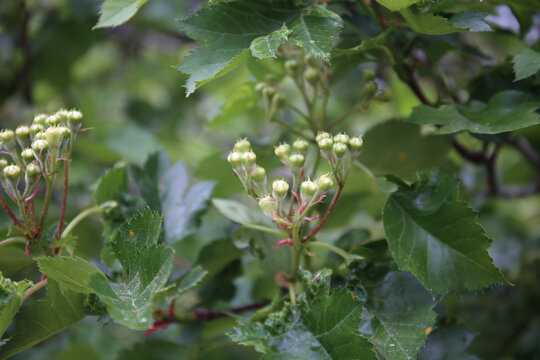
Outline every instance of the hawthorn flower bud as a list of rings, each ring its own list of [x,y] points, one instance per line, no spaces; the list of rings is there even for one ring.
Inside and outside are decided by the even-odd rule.
[[[269,195],[262,198],[259,201],[259,206],[263,212],[270,215],[276,212],[277,208],[277,206],[276,201]]]
[[[270,86],[266,86],[263,90],[263,92],[262,93],[265,98],[270,101],[277,92],[278,91],[274,88]]]
[[[23,126],[19,126],[15,131],[16,136],[22,141],[26,140],[28,139],[30,134],[30,130],[28,126],[21,125]]]
[[[265,182],[266,176],[266,174],[265,169],[259,166],[257,166],[254,171],[252,175],[252,179],[257,183],[261,184]]]
[[[289,158],[289,162],[292,169],[298,169],[302,167],[304,163],[305,159],[305,158],[303,155],[294,153],[296,154],[292,154]]]
[[[251,143],[245,138],[240,140],[239,140],[235,143],[234,147],[234,151],[236,151],[242,153],[249,151],[251,147]]]
[[[299,68],[299,64],[298,61],[294,60],[287,60],[284,65],[286,69],[289,74],[294,74],[297,69]]]
[[[12,141],[14,137],[14,133],[13,131],[8,129],[5,129],[0,132],[0,142],[7,143],[11,142]]]
[[[360,151],[363,145],[363,139],[360,137],[352,137],[349,141],[349,145],[352,153],[354,154],[358,154]]]
[[[60,121],[60,117],[55,114],[56,115],[52,115],[48,117],[47,116],[46,122],[45,120],[46,125],[51,126],[56,126]]]
[[[373,81],[369,81],[371,82],[366,83],[363,90],[367,97],[372,97],[377,92],[378,88],[377,84]]]
[[[49,115],[41,113],[43,114],[39,114],[35,115],[33,122],[35,124],[43,126],[46,125],[46,119],[49,117],[47,116]]]
[[[256,84],[254,89],[257,93],[262,94],[264,89],[268,86],[265,82],[260,82]]]
[[[317,186],[319,193],[324,193],[330,189],[333,185],[333,181],[329,175],[325,174],[326,175],[321,175],[317,180]]]
[[[317,190],[317,184],[309,179],[306,180],[301,183],[301,193],[303,201],[308,201],[316,194]]]
[[[237,169],[241,167],[242,165],[242,154],[238,152],[234,151],[228,155],[227,159],[233,168]]]
[[[43,131],[41,131],[37,133],[36,134],[34,137],[35,140],[44,140],[45,138],[45,132]]]
[[[302,139],[297,139],[293,144],[293,148],[297,151],[303,153],[307,151],[309,145],[308,142]]]
[[[27,148],[23,150],[21,154],[22,158],[27,162],[29,162],[33,160],[34,158],[34,154],[32,150],[33,149]]]
[[[65,109],[60,109],[54,114],[59,118],[60,122],[65,121],[66,121],[68,117],[69,111]]]
[[[242,154],[242,159],[247,168],[250,168],[255,165],[256,159],[256,155],[254,152],[250,151],[249,151]]]
[[[283,143],[275,147],[275,153],[280,159],[284,161],[288,161],[289,156],[291,152],[291,148],[289,144],[285,143]]]
[[[320,75],[319,71],[315,68],[309,67],[311,68],[306,69],[306,70],[303,75],[307,82],[311,84],[312,85],[316,84],[319,80],[320,79]]]
[[[49,127],[45,132],[45,139],[49,145],[53,148],[57,148],[58,146],[61,142],[63,138],[65,133],[64,129],[67,129],[64,127]]]
[[[68,112],[67,113],[67,117],[68,125],[73,128],[74,127],[79,127],[82,121],[83,115],[80,111],[76,110],[72,110]]]
[[[48,144],[46,140],[40,139],[39,139],[32,142],[31,147],[33,151],[37,154],[39,154],[46,150],[48,148]]]
[[[32,124],[29,129],[31,134],[36,134],[43,131],[44,129],[44,127],[42,125],[38,124]]]
[[[34,163],[31,163],[26,166],[26,175],[28,179],[33,180],[38,176],[40,175],[41,171],[39,167],[39,166]]]
[[[363,72],[363,77],[365,82],[369,82],[374,80],[376,75],[374,71],[370,69],[365,69]]]
[[[334,153],[336,156],[336,157],[340,159],[346,154],[347,150],[347,145],[343,143],[334,143],[333,148]]]
[[[308,54],[306,54],[304,58],[305,63],[313,65],[316,59],[314,55],[310,53]]]
[[[12,181],[16,181],[18,178],[20,174],[20,169],[18,166],[14,165],[9,165],[3,169],[3,173],[8,179]]]
[[[325,132],[319,131],[315,139],[317,143],[323,139],[327,138],[331,139],[331,137],[329,133]]]
[[[335,135],[333,140],[334,140],[335,143],[342,143],[347,144],[349,141],[349,137],[348,135],[343,133],[338,133],[340,134]]]
[[[0,171],[1,171],[8,166],[8,162],[4,159],[0,159]]]
[[[272,98],[272,106],[274,106],[280,108],[284,105],[286,100],[284,96],[282,94],[278,93],[276,93]]]
[[[321,150],[325,152],[328,152],[332,150],[333,142],[331,138],[324,138],[319,141],[318,140],[318,145]]]
[[[281,200],[285,197],[288,191],[289,187],[289,185],[285,180],[281,179],[282,180],[275,180],[272,185],[274,198]]]

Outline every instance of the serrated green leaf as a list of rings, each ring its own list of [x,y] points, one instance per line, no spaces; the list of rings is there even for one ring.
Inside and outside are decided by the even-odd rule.
[[[22,304],[24,292],[28,287],[32,286],[32,282],[27,280],[16,282],[4,277],[0,271],[0,340],[6,330]]]
[[[178,281],[178,285],[174,287],[175,294],[179,295],[188,291],[196,287],[205,277],[208,273],[208,271],[203,269],[200,265],[196,265],[195,267],[191,269]]]
[[[494,31],[493,30],[490,25],[483,20],[489,14],[472,11],[468,11],[466,12],[461,12],[452,16],[450,19],[450,23],[456,28],[461,29],[466,29],[472,32]]]
[[[416,171],[433,167],[443,163],[451,146],[451,138],[447,136],[425,136],[421,135],[419,126],[400,121],[391,121],[377,125],[366,132],[364,136],[364,147],[359,160],[374,173],[378,175],[393,174],[402,177],[408,177]]]
[[[270,224],[266,217],[262,215],[261,211],[254,211],[245,205],[237,201],[225,199],[212,199],[213,205],[217,208],[220,213],[229,219],[235,222],[242,224]]]
[[[404,272],[390,272],[378,281],[369,282],[364,285],[366,296],[359,333],[369,340],[386,359],[401,360],[414,359],[425,342],[429,328],[434,326],[436,315],[432,309],[435,304],[432,297],[411,274]]]
[[[462,31],[462,30],[454,27],[447,18],[429,13],[422,13],[408,9],[402,9],[400,12],[412,29],[413,31],[424,34],[433,35],[439,35],[452,33]]]
[[[92,276],[96,274],[101,276],[106,279],[105,275],[94,265],[83,259],[75,257],[54,256],[56,257],[47,257],[37,258],[36,260],[42,273],[46,274],[48,278],[52,279],[73,291],[88,294],[93,292],[88,284]]]
[[[190,180],[188,172],[182,161],[178,161],[173,167],[168,170],[160,177],[158,186],[161,205],[163,213],[165,235],[167,243],[172,243],[181,239],[194,232],[197,216],[206,209],[211,194],[214,186],[213,182],[206,181],[197,183],[188,188]]]
[[[465,105],[449,105],[438,109],[424,105],[415,107],[408,121],[424,125],[430,124],[441,126],[436,133],[443,134],[448,134],[466,130],[480,134],[494,134],[516,130],[538,124],[540,123],[540,116],[534,111],[540,107],[540,101],[537,97],[530,94],[512,90],[508,90],[496,94],[489,100],[487,104],[477,101],[472,102]]]
[[[250,48],[252,56],[257,58],[262,59],[270,57],[276,57],[276,52],[281,44],[282,44],[287,40],[288,36],[291,32],[284,24],[281,29],[274,31],[268,35],[262,36],[256,38],[251,41]]]
[[[280,312],[271,314],[264,323],[243,323],[229,334],[233,341],[252,347],[264,354],[263,359],[337,359],[341,360],[356,359],[376,359],[370,344],[357,333],[362,310],[362,303],[352,297],[350,293],[344,289],[337,289],[330,294],[330,281],[331,271],[324,270],[315,276],[307,271],[301,271],[301,277],[307,291],[298,298],[298,306],[286,307]]]
[[[90,278],[88,285],[106,305],[108,313],[115,322],[133,329],[144,330],[152,326],[152,301],[156,293],[162,290],[167,281],[172,269],[173,249],[156,244],[160,235],[162,218],[158,213],[146,208],[143,212],[139,213],[118,228],[113,235],[112,250],[120,262],[126,274],[125,279],[122,283],[109,283],[106,278],[98,274],[93,274]]]
[[[420,352],[418,359],[421,360],[479,360],[476,356],[467,353],[466,351],[476,336],[476,335],[459,325],[453,324],[451,325],[442,327],[435,330],[434,332],[430,334],[425,347]]]
[[[166,359],[183,360],[188,360],[195,347],[191,346],[183,345],[162,340],[149,340],[144,342],[135,344],[132,348],[122,350],[118,355],[117,360],[162,360]]]
[[[115,165],[115,167],[110,170],[104,175],[100,178],[98,182],[95,190],[93,196],[94,202],[98,205],[102,204],[107,201],[116,199],[116,196],[119,191],[127,191],[127,174],[125,164],[121,163]]]
[[[515,82],[529,77],[537,73],[540,69],[540,53],[528,48],[526,48],[514,56],[513,61],[513,67],[515,75]]]
[[[40,300],[23,307],[19,313],[15,316],[15,328],[6,344],[0,347],[0,359],[6,359],[54,335],[82,319],[85,315],[83,309],[83,294],[73,292],[50,279],[47,285],[47,300]]]
[[[396,262],[401,269],[412,272],[429,291],[435,294],[451,291],[478,290],[493,284],[506,282],[505,278],[493,264],[487,250],[491,240],[487,236],[483,228],[478,224],[475,212],[465,203],[457,200],[458,180],[441,171],[425,174],[420,182],[410,186],[395,180],[400,188],[390,196],[385,205],[383,215],[383,223],[390,249]]]
[[[99,28],[119,26],[124,23],[134,16],[138,10],[147,0],[105,0],[101,8],[99,21],[94,27],[94,29]]]
[[[377,0],[377,2],[392,11],[397,11],[408,7],[419,2],[421,0]]]
[[[130,168],[131,174],[137,183],[144,198],[149,206],[152,210],[161,212],[162,208],[159,188],[160,180],[170,167],[170,162],[166,153],[162,151],[158,151],[148,156],[143,166],[142,167],[134,166]]]

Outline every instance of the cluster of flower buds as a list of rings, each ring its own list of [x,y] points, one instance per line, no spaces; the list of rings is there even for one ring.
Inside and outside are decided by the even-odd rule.
[[[0,131],[0,181],[7,195],[16,203],[23,204],[31,199],[37,191],[39,178],[43,177],[52,182],[57,171],[58,160],[65,160],[69,158],[76,133],[80,130],[82,119],[82,113],[76,110],[61,110],[53,114],[42,114],[36,115],[31,126],[21,125],[14,130],[6,129]],[[24,179],[24,188],[21,184]]]
[[[255,91],[261,96],[267,107],[269,118],[271,118],[275,115],[277,111],[283,107],[286,102],[285,96],[278,91],[277,85],[273,76],[268,76],[265,82],[260,82],[255,85]]]
[[[266,190],[266,173],[264,169],[256,164],[256,156],[251,149],[249,141],[244,139],[238,141],[229,155],[228,160],[247,193],[256,199],[262,211],[273,220],[278,229],[290,232],[298,231],[303,221],[311,221],[316,220],[318,216],[311,217],[307,216],[309,211],[317,204],[323,201],[325,194],[332,188],[334,181],[330,174],[322,175],[315,180],[304,177],[304,167],[309,145],[307,141],[300,139],[294,141],[293,145],[283,143],[275,147],[275,154],[279,157],[283,164],[291,170],[292,180],[292,185],[284,179],[273,180],[271,192]],[[286,239],[285,243],[292,245],[292,240]],[[278,246],[284,244],[278,242]]]
[[[319,132],[315,139],[320,150],[321,156],[328,161],[330,167],[338,183],[343,183],[346,177],[348,169],[353,159],[359,156],[363,145],[363,141],[361,137],[350,137],[344,133],[340,133],[332,137],[328,132]]]

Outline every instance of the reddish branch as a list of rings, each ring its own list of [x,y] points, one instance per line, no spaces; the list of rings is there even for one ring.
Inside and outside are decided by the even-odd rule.
[[[302,239],[302,242],[306,242],[313,238],[324,225],[327,220],[333,211],[338,201],[341,194],[343,188],[343,184],[339,184],[338,190],[337,191],[333,198],[331,203],[330,203],[329,207],[319,223],[317,225],[307,236]]]
[[[62,205],[59,222],[57,235],[56,239],[60,239],[63,229],[66,209],[68,192],[69,172],[69,165],[70,161],[69,159],[65,159],[64,166],[64,179],[63,188],[64,186],[63,192]]]
[[[5,210],[16,225],[23,230],[25,230],[24,226],[22,224],[17,218],[3,199],[3,198],[0,197],[0,202],[2,206]]]

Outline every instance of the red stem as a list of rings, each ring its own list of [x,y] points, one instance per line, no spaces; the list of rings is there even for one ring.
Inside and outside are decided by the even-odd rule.
[[[0,197],[0,202],[3,207],[6,211],[10,217],[14,222],[17,226],[23,230],[26,230],[22,224],[17,218],[3,199],[4,198]]]
[[[324,225],[327,220],[333,211],[338,201],[341,194],[343,188],[343,184],[340,184],[336,193],[333,198],[331,203],[330,203],[329,207],[321,220],[313,230],[305,237],[302,240],[303,243],[308,241],[315,236],[318,232]]]
[[[69,164],[70,160],[66,158],[64,165],[64,181],[63,185],[64,187],[63,191],[62,206],[59,222],[58,230],[56,239],[60,239],[63,229],[66,209],[68,192],[69,172]]]

